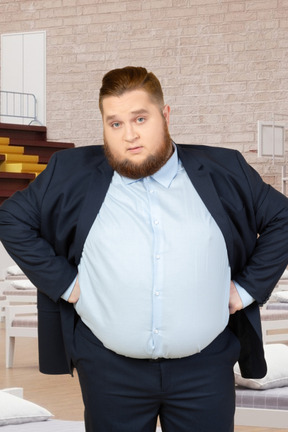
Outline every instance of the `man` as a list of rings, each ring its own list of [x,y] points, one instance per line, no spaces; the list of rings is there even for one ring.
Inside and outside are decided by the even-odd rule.
[[[92,146],[57,152],[51,159],[45,171],[25,190],[17,193],[3,204],[0,210],[0,238],[11,256],[38,288],[40,370],[45,373],[66,373],[77,367],[85,406],[85,425],[88,432],[154,432],[158,415],[164,432],[232,432],[235,403],[233,366],[238,359],[243,376],[258,378],[266,374],[258,305],[266,301],[288,263],[288,199],[263,181],[237,151],[194,145],[176,145],[171,139],[168,131],[170,108],[164,104],[161,86],[155,75],[138,66],[109,71],[103,78],[99,101],[104,131],[104,148]]]

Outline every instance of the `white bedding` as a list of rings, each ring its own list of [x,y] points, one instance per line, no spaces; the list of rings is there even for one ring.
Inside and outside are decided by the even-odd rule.
[[[39,422],[26,423],[14,425],[9,425],[0,427],[0,432],[85,432],[84,421],[74,421],[56,420],[52,419],[52,420],[43,421]]]
[[[53,420],[47,420],[47,421],[28,423],[17,425],[4,426],[0,427],[0,432],[85,432],[84,422],[80,421],[75,421]],[[158,427],[156,432],[161,432],[161,429]]]

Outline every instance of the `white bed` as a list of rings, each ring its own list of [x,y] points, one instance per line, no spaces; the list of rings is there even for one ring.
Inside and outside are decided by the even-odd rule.
[[[256,390],[240,388],[236,391],[236,404],[235,425],[242,426],[251,426],[269,428],[277,429],[288,428],[288,387],[283,387],[279,388],[275,388],[264,390]]]
[[[38,422],[26,423],[14,425],[8,425],[0,427],[1,432],[85,432],[84,422],[78,421],[72,421],[58,420],[50,419],[50,420]]]
[[[234,368],[236,386],[236,407],[235,424],[245,426],[267,427],[275,429],[288,427],[288,346],[284,344],[266,344],[264,347],[268,371],[265,377],[261,379],[246,379],[241,376],[238,363]]]

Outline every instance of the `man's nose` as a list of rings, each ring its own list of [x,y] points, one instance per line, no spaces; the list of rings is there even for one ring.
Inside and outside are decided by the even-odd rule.
[[[124,138],[126,141],[133,142],[138,136],[137,132],[136,131],[133,126],[134,125],[129,124],[124,127]]]

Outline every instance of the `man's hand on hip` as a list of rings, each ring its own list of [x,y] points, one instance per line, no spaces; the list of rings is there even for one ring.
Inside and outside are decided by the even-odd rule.
[[[68,299],[68,300],[69,303],[73,303],[76,304],[80,297],[80,287],[78,279],[78,276],[77,278],[74,287]]]
[[[243,309],[243,306],[242,301],[235,285],[233,281],[231,281],[230,286],[230,291],[229,306],[229,310],[230,314],[234,314],[237,311]]]

